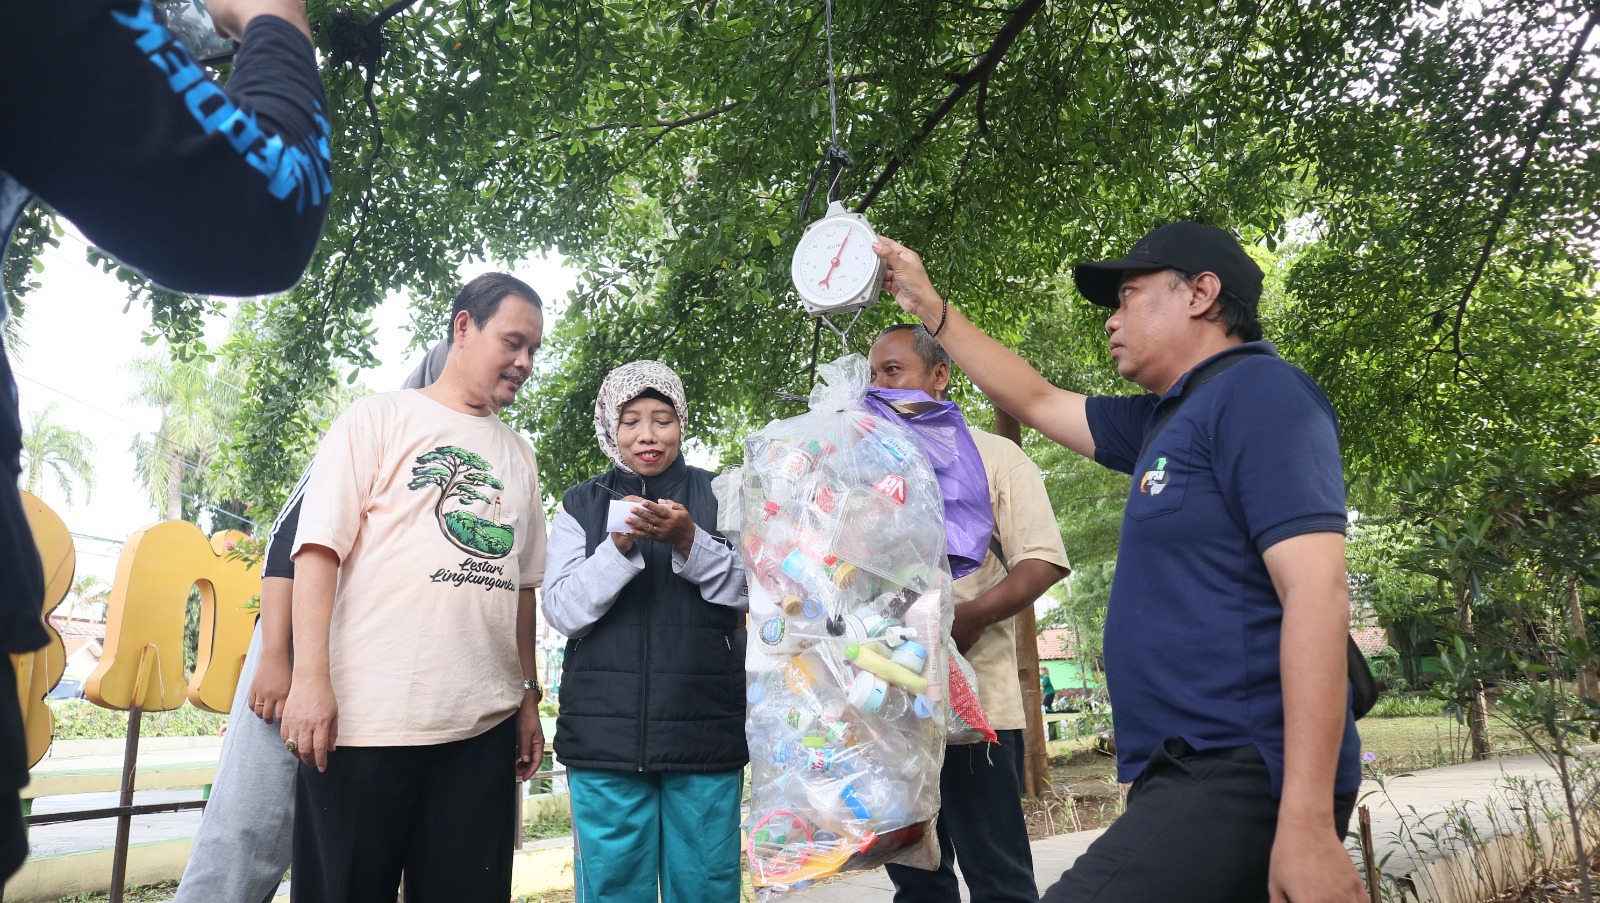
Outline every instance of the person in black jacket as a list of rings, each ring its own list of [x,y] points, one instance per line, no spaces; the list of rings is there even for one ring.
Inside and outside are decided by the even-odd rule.
[[[710,487],[713,474],[685,463],[680,455],[686,408],[681,380],[671,369],[656,361],[638,361],[612,370],[600,388],[595,417],[597,437],[615,468],[566,490],[548,541],[544,609],[548,623],[567,637],[554,751],[568,769],[578,898],[588,903],[730,901],[739,899],[739,816],[743,768],[748,758],[744,732],[743,626],[748,605],[740,557],[715,529],[718,505]],[[632,502],[624,532],[607,529],[612,500]]]
[[[35,196],[74,223],[91,243],[169,288],[195,293],[253,295],[286,290],[299,279],[319,239],[331,188],[327,109],[302,0],[209,0],[215,25],[241,42],[226,88],[209,78],[159,20],[149,0],[15,0],[6,3],[0,27],[0,249],[7,248],[18,219]],[[15,486],[20,470],[21,432],[16,386],[2,346],[0,351],[0,545],[0,654],[29,652],[49,642],[41,620],[44,587],[41,566]],[[29,777],[13,668],[0,669],[0,881],[14,873],[27,853],[17,793]],[[4,293],[0,289],[0,323],[7,317]]]

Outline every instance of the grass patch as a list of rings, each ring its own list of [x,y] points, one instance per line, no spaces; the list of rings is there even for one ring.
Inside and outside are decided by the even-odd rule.
[[[570,810],[564,806],[553,806],[544,808],[535,820],[525,822],[523,826],[523,838],[524,842],[550,839],[569,836],[572,834],[572,822]]]
[[[1364,755],[1370,753],[1375,759],[1365,765],[1366,770],[1393,774],[1458,764],[1471,761],[1467,727],[1448,714],[1364,719],[1357,724]],[[1493,752],[1498,755],[1522,751],[1522,741],[1508,729],[1490,723],[1490,741]]]
[[[153,885],[130,887],[125,890],[123,900],[129,903],[157,903],[173,900],[178,886],[178,881],[169,881]],[[109,893],[94,893],[68,896],[59,899],[57,903],[109,903]]]
[[[1466,728],[1449,715],[1437,714],[1365,718],[1357,724],[1364,753],[1371,753],[1376,757],[1367,769],[1390,774],[1458,764],[1469,760]],[[1070,782],[1079,792],[1093,793],[1092,787],[1076,785],[1111,778],[1115,772],[1115,758],[1095,749],[1093,736],[1050,742],[1052,783]],[[1521,741],[1507,730],[1494,731],[1491,724],[1491,740],[1496,752],[1507,752],[1519,748]]]

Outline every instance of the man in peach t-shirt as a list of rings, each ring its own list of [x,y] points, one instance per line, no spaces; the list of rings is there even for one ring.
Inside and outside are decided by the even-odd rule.
[[[295,903],[393,903],[403,873],[408,902],[508,900],[515,822],[512,770],[523,779],[535,772],[544,754],[534,644],[535,593],[544,569],[545,522],[532,448],[495,415],[514,400],[543,336],[539,295],[514,277],[489,273],[468,283],[452,305],[449,356],[442,376],[429,388],[377,394],[360,400],[332,427],[319,448],[303,498],[294,558],[293,620],[294,670],[281,730],[286,746],[302,760],[297,778],[291,888]]]

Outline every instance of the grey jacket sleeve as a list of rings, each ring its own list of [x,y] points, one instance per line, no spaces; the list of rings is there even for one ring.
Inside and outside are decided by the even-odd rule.
[[[597,621],[607,613],[623,588],[644,569],[643,557],[636,548],[625,557],[612,542],[601,542],[593,555],[585,555],[585,534],[580,524],[564,510],[557,513],[546,547],[546,570],[542,593],[542,607],[547,623],[564,636],[575,638],[585,636]]]
[[[685,558],[676,548],[672,552],[672,565],[674,572],[699,586],[703,597],[707,602],[749,612],[749,602],[742,561],[736,550],[723,539],[697,526],[690,554]]]

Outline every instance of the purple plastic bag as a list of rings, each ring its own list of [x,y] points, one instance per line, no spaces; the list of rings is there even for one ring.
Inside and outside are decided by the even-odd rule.
[[[959,578],[979,569],[986,556],[996,529],[986,472],[969,429],[958,406],[950,401],[936,401],[920,390],[875,388],[868,391],[862,403],[871,413],[903,423],[918,437],[935,472],[943,496],[946,521],[946,543],[952,577]]]

